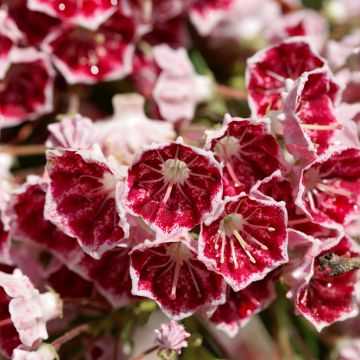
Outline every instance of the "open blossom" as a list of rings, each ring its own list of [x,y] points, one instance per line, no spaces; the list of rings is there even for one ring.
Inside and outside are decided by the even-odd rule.
[[[1,2],[5,4],[9,14],[15,22],[17,27],[21,32],[21,36],[20,43],[22,46],[37,47],[43,42],[45,37],[57,26],[61,24],[60,20],[41,12],[30,10],[27,3],[27,0],[4,0]]]
[[[251,187],[259,180],[265,177],[281,167],[281,160],[280,149],[275,138],[270,132],[270,123],[268,119],[251,119],[233,118],[227,114],[224,118],[223,125],[219,130],[206,132],[207,135],[205,148],[214,152],[216,159],[222,164],[223,168],[224,195],[234,195],[244,191],[249,191]]]
[[[102,80],[117,80],[121,79],[130,73],[132,69],[132,60],[134,49],[133,40],[135,33],[135,26],[132,19],[125,17],[118,11],[95,31],[83,29],[73,26],[64,26],[50,33],[42,45],[43,50],[48,54],[58,70],[59,70],[69,84],[83,83],[88,84],[92,84]]]
[[[16,269],[11,275],[0,271],[0,285],[11,299],[9,303],[9,310],[12,322],[19,334],[20,339],[24,345],[31,347],[38,339],[48,339],[48,334],[46,328],[46,322],[62,315],[62,304],[57,294],[50,292],[40,294],[38,290],[34,288],[27,276],[23,275],[20,270]]]
[[[119,244],[128,232],[128,226],[125,219],[125,214],[121,204],[115,202],[115,195],[117,191],[122,194],[124,171],[113,159],[107,161],[97,145],[90,149],[77,151],[64,149],[48,150],[47,154],[48,162],[47,167],[49,178],[49,187],[45,209],[46,218],[50,220],[68,235],[77,238],[79,243],[83,250],[95,258],[100,258],[103,253]]]
[[[281,94],[291,88],[293,84],[303,73],[314,69],[323,67],[325,63],[313,49],[306,39],[301,37],[292,37],[278,44],[267,48],[258,52],[247,60],[246,80],[249,97],[249,105],[253,116],[262,116],[271,110],[278,110],[282,109],[282,101]]]
[[[159,350],[164,350],[170,353],[174,351],[178,354],[180,354],[182,349],[188,346],[186,339],[191,335],[185,330],[184,326],[179,324],[173,320],[168,324],[162,324],[159,329],[154,329],[156,336],[155,343],[159,348]]]
[[[318,222],[323,222],[329,219],[341,224],[346,223],[352,215],[359,213],[360,165],[360,150],[356,148],[340,148],[332,148],[323,154],[303,169],[299,182],[299,187],[295,190],[296,200],[296,204],[311,218]]]
[[[46,344],[44,343],[36,350],[26,350],[26,347],[21,347],[14,349],[13,355],[12,356],[12,360],[56,360],[60,359],[56,351],[50,344]]]
[[[1,110],[0,117],[0,128],[16,125],[27,120],[33,120],[51,111],[53,107],[53,84],[55,73],[51,66],[48,58],[43,53],[39,52],[32,48],[20,49],[13,50],[11,56],[11,65],[5,75],[1,82],[0,91],[0,106]]]
[[[155,229],[166,233],[170,233],[181,228],[191,229],[216,211],[222,195],[221,171],[220,166],[210,152],[185,145],[180,138],[177,142],[149,146],[144,148],[137,156],[129,170],[124,194],[126,206],[131,213],[141,216],[145,222]]]
[[[154,299],[168,316],[176,320],[188,317],[203,306],[213,306],[225,302],[224,294],[225,286],[222,277],[207,269],[206,263],[198,259],[196,242],[191,240],[188,234],[184,231],[165,238],[161,235],[154,241],[148,241],[135,247],[130,254],[131,258],[130,272],[133,283],[132,294]]]
[[[206,0],[204,1],[199,1],[194,3],[191,10],[190,14],[190,18],[199,33],[204,36],[211,34],[211,33],[222,20],[226,19],[230,12],[233,8],[236,0]]]
[[[28,0],[28,6],[30,10],[43,12],[51,16],[57,17],[68,23],[79,25],[89,29],[94,30],[115,12],[117,1],[105,0],[88,0],[85,6],[80,2],[74,2],[70,0]]]
[[[242,192],[239,196],[231,197],[226,197],[221,210],[216,217],[202,224],[199,240],[199,258],[210,263],[212,269],[223,276],[225,280],[235,291],[239,291],[254,281],[264,278],[267,273],[279,266],[287,262],[286,210],[283,203],[278,203],[274,201],[258,200]]]
[[[111,155],[115,157],[123,164],[130,165],[138,152],[142,146],[154,143],[159,143],[173,140],[175,137],[175,132],[171,123],[148,118],[144,112],[145,100],[141,95],[133,93],[134,94],[118,94],[113,97],[113,105],[114,113],[112,117],[105,119],[94,124],[94,130],[97,134],[96,137],[98,142],[101,146],[105,155]]]
[[[358,311],[356,304],[356,285],[357,279],[354,271],[345,272],[339,275],[331,275],[331,269],[327,268],[323,269],[320,260],[321,256],[325,254],[332,253],[343,258],[349,258],[359,256],[359,246],[349,239],[343,238],[338,244],[334,245],[325,242],[322,245],[317,239],[311,240],[319,244],[312,249],[310,256],[312,260],[307,270],[303,272],[301,283],[290,295],[294,299],[297,312],[301,314],[313,324],[318,331],[338,320],[343,320],[357,315]]]

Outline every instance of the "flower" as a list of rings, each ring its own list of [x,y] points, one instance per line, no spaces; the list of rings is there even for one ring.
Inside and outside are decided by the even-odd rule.
[[[239,196],[231,197],[226,197],[221,208],[215,217],[202,224],[199,240],[199,258],[210,263],[213,270],[224,277],[225,281],[236,291],[241,290],[254,281],[264,278],[267,273],[288,261],[286,223],[287,217],[284,203],[278,203],[273,200],[259,200],[242,192]]]
[[[318,222],[327,222],[329,219],[338,223],[343,224],[351,220],[351,216],[359,213],[360,154],[360,150],[356,148],[350,148],[334,147],[323,154],[303,169],[301,175],[298,186],[295,190],[295,202],[300,209],[312,219]]]
[[[117,191],[122,192],[124,171],[113,158],[107,161],[97,145],[90,149],[76,151],[61,149],[47,151],[47,168],[49,179],[49,185],[45,208],[45,217],[50,220],[69,236],[77,238],[82,249],[94,258],[99,259],[103,253],[119,244],[128,233],[128,226],[126,222],[125,215],[120,203],[115,203],[115,195]]]
[[[95,31],[80,28],[73,26],[65,26],[58,28],[49,34],[42,44],[42,48],[51,58],[56,67],[61,73],[69,84],[83,83],[92,84],[102,80],[117,80],[123,78],[131,72],[132,68],[132,60],[134,49],[133,41],[135,33],[135,25],[131,19],[122,15],[118,10]]]
[[[55,73],[50,64],[48,57],[42,53],[32,48],[17,48],[12,51],[11,56],[11,65],[5,75],[0,87],[0,105],[1,109],[0,120],[0,128],[12,126],[19,124],[27,120],[33,120],[51,111],[53,107],[53,85]]]
[[[191,335],[185,330],[184,326],[179,324],[175,321],[171,320],[169,324],[162,324],[159,329],[155,329],[154,331],[156,335],[155,343],[159,348],[159,350],[164,350],[168,353],[174,351],[178,354],[182,354],[181,353],[182,348],[189,346],[186,340]]]
[[[130,274],[133,282],[132,291],[133,295],[143,296],[155,300],[166,314],[173,319],[178,320],[189,316],[204,306],[213,306],[225,302],[225,285],[222,277],[207,269],[207,263],[199,260],[197,253],[197,245],[195,241],[191,240],[186,231],[180,231],[172,235],[165,237],[159,233],[155,241],[147,241],[133,248],[130,254],[131,259]]]
[[[9,310],[12,321],[19,335],[21,342],[30,348],[38,339],[48,339],[48,334],[46,328],[46,322],[62,315],[62,303],[57,294],[50,292],[40,294],[38,290],[34,288],[27,276],[23,275],[19,269],[15,269],[12,275],[0,271],[0,285],[11,299],[9,303]]]
[[[176,142],[161,144],[155,144],[145,147],[138,154],[128,171],[128,176],[124,193],[125,203],[130,213],[141,216],[145,222],[155,229],[167,233],[171,233],[181,228],[190,229],[201,222],[215,211],[220,201],[222,194],[221,169],[211,152],[182,144],[182,138]]]
[[[48,130],[50,134],[45,145],[49,148],[55,148],[72,149],[74,150],[90,148],[95,142],[95,129],[92,122],[89,118],[84,117],[79,114],[66,116],[56,123],[53,123],[48,126]]]
[[[282,167],[280,150],[275,138],[270,131],[270,123],[268,119],[252,119],[232,118],[228,113],[224,118],[222,127],[218,130],[212,131],[206,131],[206,143],[205,148],[212,151],[217,159],[223,166],[224,195],[237,195],[242,191],[249,191],[251,187],[258,181],[269,175],[276,170]]]
[[[301,37],[292,37],[276,45],[269,47],[258,52],[247,60],[246,81],[249,97],[249,104],[253,117],[262,116],[271,110],[278,110],[282,109],[282,103],[281,94],[291,88],[293,83],[305,72],[318,68],[322,68],[325,63],[313,49],[306,39]]]
[[[65,23],[69,23],[81,26],[93,30],[95,30],[116,11],[116,6],[113,1],[88,0],[85,6],[81,3],[77,3],[70,0],[49,0],[28,0],[28,6],[30,10],[42,12],[55,17],[62,19]]]
[[[118,94],[113,97],[113,103],[114,113],[112,117],[103,120],[94,124],[94,129],[97,133],[96,137],[98,142],[101,146],[105,155],[111,155],[117,158],[121,164],[130,165],[138,152],[142,146],[163,142],[170,141],[175,138],[175,132],[171,123],[147,118],[144,112],[145,99],[139,94],[134,93],[132,94]]]
[[[42,343],[39,348],[34,351],[35,350],[27,350],[26,347],[21,347],[21,346],[13,350],[12,360],[59,360],[59,357],[55,349],[49,344],[48,344]]]
[[[339,275],[335,275],[330,274],[330,269],[324,268],[320,260],[322,255],[332,253],[345,259],[359,256],[360,252],[359,248],[356,243],[344,237],[338,244],[334,244],[327,242],[320,243],[319,240],[312,240],[313,244],[311,254],[311,261],[300,279],[300,284],[288,294],[294,299],[297,312],[301,314],[313,324],[318,331],[331,324],[336,321],[343,320],[354,317],[358,314],[358,309],[356,303],[356,286],[357,278],[354,271],[345,272]]]
[[[343,127],[336,117],[335,107],[339,100],[340,88],[331,75],[330,70],[325,67],[313,70],[305,73],[299,78],[298,83],[290,92],[285,102],[284,139],[288,150],[294,157],[296,161],[300,160],[304,163],[311,161],[317,155],[322,154],[328,147],[337,142],[333,139]]]
[[[154,99],[159,108],[160,115],[168,121],[175,122],[182,120],[192,120],[195,110],[197,104],[209,100],[211,96],[210,87],[210,79],[206,76],[197,75],[188,57],[185,49],[181,48],[174,50],[165,45],[154,46],[153,53],[154,59],[160,69],[160,74],[157,79],[153,92]]]

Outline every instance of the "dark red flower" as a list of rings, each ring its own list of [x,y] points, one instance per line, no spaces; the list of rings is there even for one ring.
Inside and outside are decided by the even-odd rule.
[[[312,255],[314,256],[308,273],[304,273],[303,283],[293,295],[297,312],[306,318],[320,331],[326,326],[330,325],[334,322],[356,316],[358,312],[356,301],[356,291],[355,287],[357,280],[356,273],[353,271],[346,272],[340,275],[330,276],[330,269],[322,270],[319,261],[319,257],[325,253],[333,253],[344,258],[349,258],[359,256],[360,251],[357,245],[347,238],[343,238],[338,244],[332,247],[322,248],[320,247],[318,252]]]
[[[202,224],[199,240],[199,258],[210,262],[215,271],[223,276],[225,280],[235,291],[239,291],[254,281],[263,279],[265,275],[288,260],[287,249],[287,237],[286,228],[287,216],[284,203],[278,203],[273,200],[259,200],[242,192],[239,196],[225,198],[222,209],[211,223]]]
[[[359,213],[360,175],[360,150],[353,148],[344,149],[342,148],[333,148],[324,153],[316,160],[304,168],[300,179],[300,183],[296,192],[296,204],[310,217],[316,221],[321,222],[331,220],[341,224],[348,221],[350,216]]]
[[[154,241],[145,241],[145,243],[135,247],[131,253],[131,262],[130,273],[133,281],[132,294],[137,295],[144,296],[155,300],[166,314],[173,319],[180,319],[189,316],[202,306],[211,306],[223,303],[225,299],[224,295],[225,286],[222,277],[207,269],[206,265],[198,259],[197,255],[196,242],[190,240],[189,235],[185,232],[179,232],[168,238],[159,237]]]
[[[225,115],[222,128],[216,131],[208,131],[205,148],[214,152],[216,158],[223,166],[224,195],[234,195],[244,191],[248,192],[255,183],[269,175],[281,167],[281,152],[275,138],[271,133],[269,120],[265,119],[252,119],[232,118],[228,115]]]
[[[176,143],[156,144],[146,147],[139,153],[128,171],[125,194],[125,202],[130,211],[136,215],[140,215],[150,226],[165,233],[169,233],[180,228],[190,229],[201,222],[215,211],[221,199],[222,193],[221,171],[220,166],[210,152],[185,145],[179,139]]]
[[[279,110],[282,106],[281,93],[287,90],[289,84],[296,80],[305,72],[324,66],[324,61],[316,54],[307,41],[303,38],[294,37],[284,41],[277,45],[265,49],[257,53],[247,60],[246,80],[249,97],[249,103],[253,116],[263,116],[270,110]]]
[[[20,41],[22,46],[32,46],[36,47],[40,45],[44,39],[56,26],[60,25],[61,21],[42,12],[32,11],[28,8],[26,0],[5,0],[6,6],[8,9],[9,14],[15,21],[22,34]]]
[[[0,85],[0,106],[1,110],[0,119],[0,128],[16,125],[26,120],[32,120],[37,118],[42,115],[51,111],[53,106],[52,102],[53,98],[53,82],[55,73],[51,67],[47,57],[43,54],[31,48],[26,49],[13,49],[11,59],[12,63]]]
[[[79,2],[71,0],[29,0],[27,2],[29,9],[36,11],[43,12],[51,16],[57,17],[65,22],[81,26],[95,31],[101,24],[115,12],[117,8],[118,0],[87,0]]]
[[[123,209],[115,204],[115,193],[122,188],[124,173],[117,163],[106,160],[98,146],[91,149],[75,151],[65,150],[48,150],[47,155],[48,162],[47,167],[49,178],[49,188],[47,194],[45,210],[45,217],[50,220],[68,235],[77,238],[80,245],[85,252],[97,259],[106,251],[118,245],[127,234],[128,228]]]
[[[85,29],[72,26],[64,26],[50,34],[44,42],[43,47],[44,51],[50,54],[53,62],[69,84],[80,83],[92,84],[98,81],[121,79],[130,73],[132,69],[132,60],[134,49],[133,41],[135,33],[135,25],[131,19],[117,12],[112,16],[95,31]]]

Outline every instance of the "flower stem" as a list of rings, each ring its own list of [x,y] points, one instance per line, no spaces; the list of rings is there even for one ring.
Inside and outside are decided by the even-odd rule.
[[[158,346],[156,345],[139,354],[133,357],[131,360],[142,360],[144,356],[145,356],[157,350],[158,348]]]
[[[59,350],[63,344],[64,344],[83,333],[89,331],[91,327],[92,326],[88,323],[86,324],[82,324],[77,326],[68,332],[58,338],[51,343],[52,346],[57,350]]]
[[[216,86],[216,90],[219,94],[225,98],[231,98],[243,101],[243,100],[247,100],[247,94],[244,92],[240,90],[226,86],[221,84],[217,84]]]
[[[0,154],[3,153],[16,156],[27,156],[38,155],[42,155],[44,154],[46,149],[44,145],[40,144],[36,144],[34,145],[28,145],[16,146],[6,145],[0,146]]]

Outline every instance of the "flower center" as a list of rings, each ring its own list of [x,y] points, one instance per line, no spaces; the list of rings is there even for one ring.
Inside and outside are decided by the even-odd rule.
[[[315,213],[319,212],[316,207],[314,195],[315,196],[319,195],[319,192],[326,193],[333,196],[336,195],[340,196],[349,197],[352,195],[352,192],[345,189],[339,188],[336,184],[332,184],[330,179],[322,179],[319,173],[319,169],[309,169],[304,176],[304,178],[306,189],[306,197],[311,210]]]
[[[219,141],[215,146],[215,151],[218,156],[222,161],[226,161],[232,157],[240,153],[241,147],[239,140],[236,137],[232,136],[226,136],[219,140]]]
[[[175,184],[179,183],[181,185],[185,183],[185,182],[189,177],[190,171],[187,166],[186,163],[180,160],[176,159],[167,159],[162,165],[162,171],[164,179],[166,183]]]
[[[106,172],[103,177],[100,181],[102,185],[102,189],[105,194],[107,194],[108,197],[114,197],[115,195],[116,188],[118,181],[118,179],[113,174]]]

